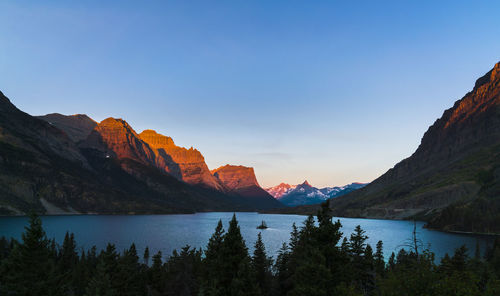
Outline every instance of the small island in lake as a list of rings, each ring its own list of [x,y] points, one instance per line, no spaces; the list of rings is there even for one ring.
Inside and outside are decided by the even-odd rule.
[[[257,229],[267,229],[268,227],[265,221],[263,220],[261,224],[258,226],[257,225]]]

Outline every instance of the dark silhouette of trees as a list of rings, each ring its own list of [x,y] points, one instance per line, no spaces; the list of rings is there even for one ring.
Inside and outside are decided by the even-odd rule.
[[[168,295],[222,295],[326,295],[500,295],[500,238],[481,256],[478,246],[473,257],[469,257],[469,253],[465,246],[459,248],[451,255],[444,256],[439,264],[434,261],[434,254],[422,247],[414,230],[408,249],[401,249],[397,254],[393,253],[385,263],[382,240],[377,243],[374,251],[366,242],[368,238],[364,230],[358,225],[352,234],[343,238],[340,221],[333,221],[328,204],[324,204],[316,216],[309,216],[300,228],[293,225],[289,242],[283,244],[274,260],[268,256],[262,237],[259,232],[251,256],[244,241],[235,214],[231,220],[226,233],[220,220],[204,251],[187,246],[165,258],[159,250],[151,259],[147,247],[140,261],[134,244],[122,252],[118,252],[113,244],[108,244],[106,248],[98,253],[95,247],[79,251],[73,234],[67,233],[61,246],[46,238],[40,218],[32,214],[21,241],[0,239],[0,295],[34,295],[114,296],[129,295],[147,296]]]

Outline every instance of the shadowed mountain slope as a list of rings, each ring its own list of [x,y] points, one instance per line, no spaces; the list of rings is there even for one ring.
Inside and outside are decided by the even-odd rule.
[[[158,167],[162,168],[180,180],[193,185],[199,185],[218,190],[224,190],[223,186],[218,181],[210,172],[203,156],[198,150],[192,148],[188,149],[177,146],[171,138],[160,134],[153,130],[144,130],[139,136],[144,142],[148,143],[153,150],[157,158],[156,163]]]
[[[413,218],[427,220],[429,227],[452,231],[491,232],[500,233],[500,63],[497,63],[492,70],[477,80],[473,89],[443,114],[425,133],[418,148],[413,155],[397,164],[387,172],[365,187],[331,201],[331,205],[336,216],[400,219],[409,219]],[[316,211],[316,207],[299,207],[285,211],[307,213]]]
[[[92,119],[85,114],[69,115],[64,115],[57,113],[54,113],[41,116],[35,116],[38,118],[48,122],[49,124],[53,125],[64,132],[75,142],[79,142],[86,139],[88,136],[96,126],[98,124]]]
[[[248,211],[266,208],[255,203],[249,204],[247,199],[211,189],[192,186],[179,180],[169,173],[157,167],[157,157],[153,148],[143,141],[124,120],[109,118],[96,125],[85,140],[78,140],[89,130],[81,122],[91,123],[85,118],[61,117],[57,115],[52,115],[39,119],[17,109],[1,92],[0,94],[0,214],[22,214],[33,210],[43,213],[185,213],[200,211]],[[55,116],[70,127],[46,122]],[[71,135],[72,128],[80,131]]]

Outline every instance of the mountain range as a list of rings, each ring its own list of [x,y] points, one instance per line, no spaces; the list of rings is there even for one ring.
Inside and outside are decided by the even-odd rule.
[[[207,167],[203,155],[196,149],[177,146],[171,138],[148,129],[139,134],[123,119],[108,118],[98,123],[83,114],[67,116],[56,113],[35,117],[19,110],[0,91],[0,182],[0,214],[23,214],[33,210],[50,214],[87,213],[187,213],[199,211],[251,211],[284,206],[261,188],[256,179],[253,168],[227,165],[212,171]]]
[[[341,196],[365,186],[367,184],[361,183],[353,183],[339,187],[325,187],[319,189],[310,185],[306,179],[302,184],[294,185],[283,183],[273,187],[265,188],[266,191],[282,203],[288,206],[311,205],[321,203],[329,199]]]
[[[335,216],[393,219],[414,219],[427,221],[427,227],[449,231],[493,233],[500,233],[500,127],[500,62],[490,71],[476,81],[473,89],[446,111],[425,133],[417,150],[371,183],[361,188],[355,183],[350,186],[317,189],[306,182],[299,185],[281,184],[266,191],[259,186],[252,168],[230,165],[211,170],[207,167],[203,155],[196,149],[177,146],[171,138],[148,129],[138,134],[124,119],[109,118],[98,123],[85,115],[71,115],[51,114],[35,117],[20,111],[0,91],[0,214],[22,214],[33,210],[45,213],[187,213],[199,211],[237,211],[260,210],[283,213],[315,213],[319,207],[313,204],[328,199]],[[284,204],[298,206],[284,208]]]
[[[477,80],[472,90],[459,100],[438,119],[425,133],[417,150],[408,158],[401,161],[381,176],[363,188],[333,200],[330,204],[336,216],[393,219],[414,219],[427,221],[427,227],[441,230],[465,232],[500,233],[500,62],[490,71]],[[314,206],[303,206],[283,210],[289,213],[314,213],[318,208]]]

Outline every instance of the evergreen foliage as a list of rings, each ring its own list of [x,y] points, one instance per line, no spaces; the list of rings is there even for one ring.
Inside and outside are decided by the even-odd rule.
[[[326,203],[315,217],[309,216],[300,228],[293,224],[289,243],[283,243],[274,261],[267,253],[262,237],[259,232],[251,256],[244,241],[235,214],[231,220],[226,233],[220,220],[204,251],[186,246],[178,252],[174,251],[165,261],[160,251],[153,255],[149,264],[150,251],[147,247],[140,261],[135,245],[119,253],[111,243],[98,254],[96,247],[79,251],[73,234],[67,233],[61,246],[46,238],[40,218],[32,214],[21,241],[0,239],[0,295],[31,295],[113,296],[130,295],[146,296],[175,295],[186,296],[219,295],[223,296],[236,295],[288,295],[432,295],[500,295],[500,239],[481,257],[479,246],[471,258],[465,246],[458,248],[453,254],[444,256],[439,264],[435,262],[433,253],[414,244],[408,249],[402,249],[396,254],[392,253],[386,264],[383,253],[383,243],[379,240],[374,251],[366,242],[368,237],[361,227],[357,226],[352,234],[343,237],[340,221],[333,221],[329,207]],[[411,240],[417,241],[415,230]]]

